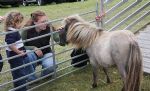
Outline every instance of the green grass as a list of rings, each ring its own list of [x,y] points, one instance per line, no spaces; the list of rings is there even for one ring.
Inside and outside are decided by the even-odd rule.
[[[111,84],[107,84],[102,82],[101,80],[102,78],[105,82],[105,76],[102,70],[99,71],[99,76],[98,87],[95,89],[91,89],[92,75],[91,66],[88,66],[88,67],[82,70],[80,70],[69,75],[61,78],[53,82],[36,89],[35,91],[120,91],[122,84],[120,77],[118,74],[117,70],[114,68],[110,68],[109,73],[113,81],[113,83]],[[41,10],[45,12],[48,16],[50,20],[61,18],[65,17],[69,15],[82,13],[85,12],[92,10],[95,10],[96,0],[87,0],[89,1],[81,2],[69,3],[55,4],[51,4],[44,6],[38,6],[34,5],[26,7],[20,6],[22,7],[16,8],[9,8],[11,7],[5,8],[0,8],[0,15],[4,15],[8,12],[12,10],[17,10],[21,12],[25,17],[25,21],[27,21],[29,19],[30,15],[30,13],[36,10]],[[117,19],[110,24],[103,27],[107,30],[109,29],[117,23],[124,19],[126,17],[140,7],[145,3],[149,1],[147,0],[143,0],[140,4],[136,6],[122,16],[117,18]],[[123,5],[118,9],[114,11],[109,15],[106,15],[105,20],[107,20],[109,19],[116,14],[135,1],[136,0],[130,0],[124,5]],[[150,81],[150,76],[148,75],[146,76],[144,76],[142,88],[144,89],[141,91],[150,91],[149,83]],[[134,32],[147,23],[150,22],[150,16],[147,17],[131,29]],[[70,53],[71,51],[64,53],[56,56],[57,61],[60,62],[70,58]],[[145,12],[149,10],[150,10],[150,7],[147,7],[147,8],[137,15],[118,28],[118,29],[122,29],[130,23],[135,19]],[[5,74],[0,74],[0,83],[8,82],[11,78],[11,74],[9,73]],[[56,53],[58,53],[65,50],[72,47],[68,46],[64,47],[56,46],[55,45]],[[93,14],[85,15],[83,16],[85,19],[89,21],[95,19],[95,13],[91,13]],[[121,0],[112,0],[114,1],[110,3],[105,7],[108,9],[115,5],[116,3],[120,1]],[[0,87],[0,91],[8,91],[11,87],[12,89],[12,84],[10,84],[6,86],[6,87],[2,89]],[[64,74],[66,72],[76,69],[72,67],[58,73],[58,75]],[[70,65],[70,61],[58,66],[60,67],[57,68],[60,69]],[[9,65],[6,61],[4,67],[3,71],[7,69],[9,69]],[[41,81],[37,84],[33,84],[36,85],[37,85],[49,80],[51,79],[46,79]],[[4,35],[0,37],[1,44],[4,44],[3,39]],[[60,26],[60,22],[54,24],[55,26],[56,27]],[[1,24],[0,28],[1,32],[3,30],[3,26]],[[3,57],[5,57],[5,53],[3,49],[2,51]],[[37,70],[40,70],[41,67],[38,67]]]

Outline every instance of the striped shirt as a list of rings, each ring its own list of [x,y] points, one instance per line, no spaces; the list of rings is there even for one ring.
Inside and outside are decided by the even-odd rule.
[[[21,37],[19,33],[20,32],[14,32],[12,33],[6,34],[5,39],[5,43],[8,45],[14,43],[15,43],[15,47],[19,49],[20,51],[25,50],[24,45],[22,42],[23,42]],[[8,54],[9,58],[11,56],[17,55],[18,54],[14,52],[8,47],[6,47],[6,51],[9,52],[9,56]],[[9,26],[8,31],[16,31],[16,29],[10,27]]]

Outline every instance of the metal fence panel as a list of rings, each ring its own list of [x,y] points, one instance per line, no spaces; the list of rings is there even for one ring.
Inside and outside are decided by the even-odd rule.
[[[77,63],[73,65],[69,65],[61,68],[62,69],[57,70],[55,69],[52,73],[42,77],[40,77],[37,79],[33,81],[27,83],[23,85],[16,88],[13,88],[9,90],[11,91],[15,91],[15,90],[20,88],[24,86],[26,86],[38,81],[43,80],[43,79],[48,77],[52,75],[54,76],[53,79],[50,80],[33,87],[27,90],[31,91],[42,86],[55,80],[65,76],[74,72],[81,69],[86,68],[86,66],[82,67],[78,69],[72,70],[68,72],[66,72],[60,75],[57,75],[57,73],[71,67],[75,65],[87,61],[85,60],[82,61]],[[96,7],[96,9],[94,10],[79,14],[82,16],[87,15],[92,13],[96,13],[97,17],[98,16],[100,12],[101,15],[105,10],[106,12],[106,17],[107,15],[107,14],[111,14],[112,12],[128,2],[130,0],[120,0],[120,2],[116,3],[117,4],[107,10],[103,7],[114,0],[105,0],[105,3],[104,0],[99,0],[99,1],[97,0]],[[57,56],[72,50],[74,48],[69,48],[60,52],[57,52],[55,49],[55,48],[58,44],[54,42],[53,35],[54,34],[58,32],[53,32],[48,34],[47,34],[37,37],[25,40],[23,40],[23,43],[29,41],[35,40],[43,37],[51,35],[51,45],[48,45],[40,48],[38,49],[43,49],[51,46],[52,48],[53,55],[46,58],[53,57],[54,64],[55,64],[56,56]],[[130,5],[118,13],[113,17],[111,19],[107,20],[103,17],[102,16],[102,20],[99,22],[97,22],[98,27],[100,22],[101,23],[101,27],[103,28],[107,25],[111,24],[114,20],[126,13],[126,12],[130,10],[134,7],[138,5],[143,0],[137,0]],[[121,25],[125,23],[125,21],[129,20],[130,19],[136,15],[144,9],[150,6],[150,2],[147,2],[147,3],[138,9],[130,15],[109,29],[109,31],[115,30],[116,29]],[[30,74],[15,80],[10,80],[6,82],[2,83],[0,83],[0,89],[2,88],[6,88],[7,85],[19,80],[23,79],[36,73],[38,73],[42,71],[47,69],[48,68],[44,69],[43,69]],[[150,11],[145,12],[143,15],[139,17],[134,21],[132,22],[123,29],[129,29],[145,18],[147,16],[150,14]],[[22,66],[20,66],[16,68],[4,70],[4,71],[0,73],[0,75],[4,75],[14,70],[16,70],[29,65],[32,64],[36,63],[42,60],[43,59],[37,59],[39,60],[29,63],[28,63]],[[76,56],[72,58],[65,58],[65,60],[57,63],[59,64],[56,64],[59,66],[66,63],[67,62],[71,61],[70,60],[80,56],[85,55],[83,54],[80,55]],[[40,24],[38,25],[37,25],[26,27],[20,30],[16,30],[15,32],[20,31],[25,31],[31,28],[33,28],[37,26],[42,25]],[[45,23],[48,24],[49,24],[62,21],[64,19],[62,18],[54,20],[52,20]],[[2,61],[7,61],[7,60],[15,58],[21,56],[19,55],[9,58],[2,59],[4,60]],[[9,33],[13,33],[14,31],[12,32],[4,32],[0,33],[1,36],[3,36]],[[1,48],[4,48],[10,46],[11,44],[9,45],[1,45]],[[94,19],[90,21],[91,23],[96,22]],[[105,81],[101,80],[101,81],[105,83]],[[28,52],[27,52],[25,53],[30,53]],[[100,5],[99,2],[100,1]],[[35,49],[34,51],[36,51]],[[33,52],[32,50],[31,52]]]

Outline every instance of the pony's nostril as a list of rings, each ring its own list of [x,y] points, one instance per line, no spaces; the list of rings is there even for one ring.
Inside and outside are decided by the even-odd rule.
[[[65,43],[61,43],[60,41],[59,45],[61,46],[65,46]]]

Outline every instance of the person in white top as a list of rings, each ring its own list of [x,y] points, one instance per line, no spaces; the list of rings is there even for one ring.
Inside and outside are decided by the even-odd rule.
[[[0,16],[0,23],[6,18],[4,16]]]

